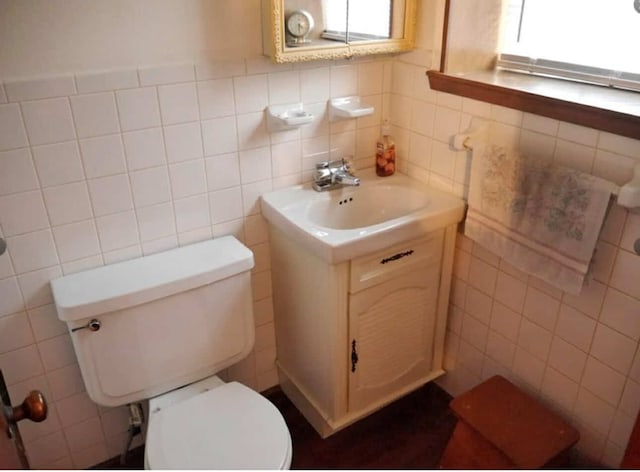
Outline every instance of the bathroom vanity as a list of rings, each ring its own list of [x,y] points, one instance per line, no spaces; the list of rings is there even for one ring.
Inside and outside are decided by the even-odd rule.
[[[292,204],[279,206],[279,197],[286,195],[282,202],[293,196],[288,189],[265,194],[262,204],[263,212],[269,222],[278,368],[281,388],[320,434],[326,437],[443,374],[442,364],[456,226],[462,217],[464,205],[460,199],[422,188],[406,177],[380,178],[364,176],[362,187],[345,188],[321,194],[305,186],[294,188],[296,194]],[[409,211],[380,211],[388,217],[381,220],[366,200],[389,193],[401,199],[402,188],[427,194],[422,204]],[[306,218],[318,218],[308,212],[318,211],[319,200],[336,213],[366,211],[374,224],[370,225],[360,217],[340,218],[328,210],[323,218],[326,227],[316,223],[305,228],[302,219],[296,222],[297,230],[286,226],[279,215],[294,221],[292,206],[307,206]],[[342,240],[322,250],[320,244],[330,242],[334,232],[352,231],[354,238],[362,237],[349,248],[349,241]],[[423,212],[425,204],[432,212],[431,219]],[[403,196],[415,204],[417,197]],[[316,201],[304,204],[305,197]]]

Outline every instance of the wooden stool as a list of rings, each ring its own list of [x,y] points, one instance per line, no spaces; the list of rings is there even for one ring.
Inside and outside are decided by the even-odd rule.
[[[579,439],[579,433],[565,421],[501,376],[494,376],[471,390],[452,400],[449,406],[458,418],[458,422],[440,461],[440,469],[511,469],[515,468],[530,469],[544,467],[560,467],[566,464],[567,452]]]

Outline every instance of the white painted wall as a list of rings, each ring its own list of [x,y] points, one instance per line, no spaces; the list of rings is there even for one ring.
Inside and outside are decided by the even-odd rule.
[[[495,58],[498,51],[500,30],[503,6],[503,0],[485,0],[477,2],[470,2],[462,0],[451,0],[449,16],[446,65],[445,70],[450,73],[463,72],[471,70],[489,70],[495,66]]]
[[[260,0],[0,0],[0,55],[1,73],[3,78],[64,73],[182,62],[196,63],[209,60],[256,56],[261,54]]]

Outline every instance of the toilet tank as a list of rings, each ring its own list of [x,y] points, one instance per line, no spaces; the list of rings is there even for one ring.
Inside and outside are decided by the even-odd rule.
[[[96,403],[106,406],[117,406],[155,396],[211,375],[239,361],[248,355],[254,344],[254,326],[250,272],[254,264],[252,252],[231,235],[148,256],[72,274],[50,281],[59,319],[67,323],[88,394]],[[99,330],[93,331],[84,327],[94,319],[100,322]]]

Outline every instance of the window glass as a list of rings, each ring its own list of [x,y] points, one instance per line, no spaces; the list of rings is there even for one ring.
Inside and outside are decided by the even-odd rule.
[[[348,25],[349,40],[370,39],[385,39],[391,37],[391,0],[323,0],[323,12],[325,28],[327,33],[332,33],[344,38]]]
[[[541,65],[542,72],[565,68],[589,75],[603,75],[614,78],[619,77],[632,81],[640,81],[640,40],[640,0],[508,0],[502,32],[501,52],[504,58]]]
[[[349,31],[357,34],[369,36],[376,38],[390,38],[391,10],[391,0],[348,0],[349,6]],[[373,16],[372,12],[377,12]]]

